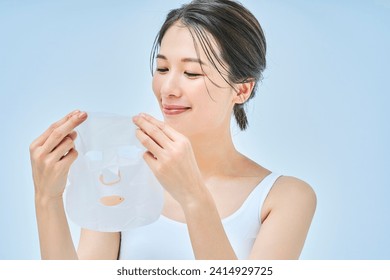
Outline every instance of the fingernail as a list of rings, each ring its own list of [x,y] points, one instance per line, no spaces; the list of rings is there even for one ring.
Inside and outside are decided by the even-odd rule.
[[[138,115],[134,116],[133,115],[132,121],[133,119],[133,122],[137,121],[139,117]]]
[[[76,111],[71,111],[73,112],[69,113],[67,117],[68,119],[76,115],[77,113],[78,115],[79,110],[74,110]]]
[[[86,112],[82,112],[78,114],[78,118],[81,119],[86,117],[87,116]]]
[[[141,113],[139,114],[140,116],[145,118],[146,116],[146,114],[145,113]]]
[[[81,111],[77,110],[75,110],[69,114],[69,117],[71,117],[79,113]]]

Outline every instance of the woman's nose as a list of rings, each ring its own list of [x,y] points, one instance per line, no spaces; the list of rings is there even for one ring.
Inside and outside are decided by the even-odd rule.
[[[181,96],[180,82],[180,78],[177,75],[172,72],[166,74],[162,80],[162,83],[160,91],[162,96],[165,97],[177,97]]]

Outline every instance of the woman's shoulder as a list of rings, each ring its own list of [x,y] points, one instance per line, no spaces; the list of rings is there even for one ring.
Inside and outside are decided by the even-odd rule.
[[[298,178],[290,176],[280,176],[276,181],[270,191],[264,203],[263,211],[261,216],[265,218],[273,211],[283,212],[289,215],[300,215],[303,213],[314,213],[317,205],[317,198],[314,190],[310,184]]]
[[[310,184],[298,178],[291,176],[280,176],[276,180],[268,194],[263,207],[270,211],[273,207],[296,208],[302,207],[306,209],[309,208],[315,210],[317,199],[314,190]],[[249,176],[253,176],[264,179],[273,172],[254,161],[246,157],[244,157],[245,164],[241,164],[242,172]]]
[[[293,198],[305,198],[311,200],[315,200],[316,196],[314,191],[310,184],[298,178],[291,176],[280,176],[273,187],[273,191],[278,197],[283,198],[290,198],[290,200]]]

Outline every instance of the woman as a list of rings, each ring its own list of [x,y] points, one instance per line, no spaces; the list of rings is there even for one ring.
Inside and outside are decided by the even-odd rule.
[[[64,210],[62,196],[70,166],[77,156],[73,141],[76,136],[74,129],[87,118],[86,112],[75,111],[56,123],[30,145],[35,190],[36,208],[42,259],[115,259],[119,258],[152,259],[235,259],[239,258],[260,259],[298,259],[316,208],[316,198],[311,186],[296,178],[274,174],[238,152],[233,145],[230,129],[231,117],[233,113],[241,130],[246,129],[248,122],[243,106],[248,100],[254,97],[255,90],[265,66],[265,39],[259,23],[249,11],[237,2],[218,0],[208,1],[198,0],[171,11],[168,15],[156,39],[152,54],[152,63],[156,63],[153,78],[153,89],[164,116],[164,122],[143,113],[133,118],[134,123],[138,126],[137,137],[147,150],[144,155],[145,160],[165,190],[164,208],[160,220],[150,225],[120,233],[103,233],[82,229],[78,250],[74,248]]]

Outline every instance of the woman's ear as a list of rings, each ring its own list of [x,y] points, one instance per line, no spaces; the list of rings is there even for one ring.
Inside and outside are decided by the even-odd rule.
[[[242,104],[246,102],[248,100],[252,93],[253,89],[255,85],[255,81],[253,80],[248,80],[247,82],[243,83],[235,84],[235,95],[233,101],[236,104]]]

